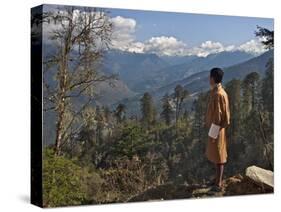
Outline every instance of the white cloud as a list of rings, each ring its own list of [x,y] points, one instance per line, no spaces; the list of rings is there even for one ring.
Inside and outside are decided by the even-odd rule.
[[[186,55],[188,54],[188,50],[187,45],[183,42],[174,37],[160,36],[158,37],[153,37],[143,42],[128,42],[127,45],[120,48],[118,49],[125,50],[130,52],[143,53],[154,53],[160,55],[170,55],[168,56],[175,55]]]
[[[147,52],[154,53],[162,55],[182,55],[187,53],[187,45],[183,42],[174,37],[171,37],[162,36],[158,37],[153,37],[148,40],[144,42],[144,51]]]
[[[117,16],[110,19],[113,25],[112,42],[112,47],[120,50],[139,53],[149,52],[150,53],[154,53],[160,55],[181,55],[186,54],[187,47],[185,43],[181,41],[174,37],[161,36],[157,37],[153,37],[143,42],[139,42],[135,40],[135,33],[137,24],[135,20],[131,18],[126,18],[121,16]]]
[[[127,47],[127,51],[131,52],[140,53],[144,53],[145,51],[145,44],[141,42],[133,42]]]
[[[207,41],[203,42],[200,46],[202,49],[211,50],[215,49],[219,51],[222,50],[223,50],[223,46],[222,44],[218,42],[214,42],[209,40],[210,41]]]
[[[131,52],[142,53],[146,52],[153,53],[160,55],[181,55],[186,54],[187,48],[185,43],[181,41],[174,37],[161,36],[157,37],[152,37],[144,42],[140,42],[136,41],[135,37],[135,33],[137,24],[135,20],[131,18],[126,18],[121,16],[117,16],[110,19],[113,25],[112,42],[112,48]]]
[[[253,39],[249,41],[246,41],[248,42],[242,44],[239,46],[238,46],[237,50],[243,51],[249,53],[256,54],[260,54],[266,51],[266,50],[263,46],[261,42],[261,40]]]
[[[130,18],[126,18],[119,16],[115,16],[117,17],[111,18],[112,26],[113,24],[112,42],[113,48],[116,48],[122,50],[128,50],[128,49],[130,46],[135,40],[136,21],[134,19]]]
[[[186,55],[187,53],[187,47],[185,43],[173,37],[159,36],[161,37],[153,37],[143,42],[137,42],[132,40],[128,42],[118,43],[119,46],[115,45],[115,49],[116,47],[121,50],[125,50],[130,52],[143,53],[154,53],[160,55]]]
[[[190,53],[190,55],[196,55],[200,57],[205,57],[209,55],[209,54],[213,54],[225,51],[232,51],[236,48],[235,47],[234,45],[224,46],[222,43],[218,42],[214,42],[209,40],[202,43],[198,47],[194,47],[189,51]]]

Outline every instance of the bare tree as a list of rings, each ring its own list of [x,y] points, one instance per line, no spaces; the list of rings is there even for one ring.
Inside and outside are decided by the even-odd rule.
[[[109,17],[105,11],[99,9],[91,8],[63,7],[59,7],[45,13],[44,17],[47,21],[43,21],[46,25],[44,29],[51,29],[47,34],[48,37],[46,42],[50,42],[53,47],[53,52],[45,56],[44,67],[44,89],[45,111],[52,110],[56,112],[56,125],[55,148],[56,155],[61,153],[61,148],[68,139],[78,133],[79,127],[74,125],[77,118],[86,107],[92,102],[95,95],[94,90],[96,83],[112,79],[114,77],[103,74],[99,70],[104,51],[108,48],[110,42],[112,27]],[[54,83],[50,83],[50,78],[53,78]]]

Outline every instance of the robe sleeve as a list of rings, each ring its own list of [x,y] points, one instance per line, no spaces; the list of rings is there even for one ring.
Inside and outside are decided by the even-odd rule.
[[[213,106],[212,119],[212,123],[217,125],[221,126],[222,114],[222,109],[221,98],[219,94],[216,94],[214,97],[213,102]]]
[[[230,114],[229,103],[227,95],[225,96],[223,96],[222,101],[223,108],[222,111],[223,116],[222,117],[221,126],[224,128],[228,127],[230,124]]]
[[[213,116],[212,123],[213,123],[222,127],[223,128],[227,127],[230,124],[229,119],[230,115],[228,105],[228,101],[225,96],[218,94],[216,94],[214,99],[213,106]]]

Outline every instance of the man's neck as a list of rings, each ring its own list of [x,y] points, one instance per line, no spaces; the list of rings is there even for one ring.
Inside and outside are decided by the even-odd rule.
[[[211,85],[211,90],[215,89],[213,88],[217,88],[221,87],[221,83],[218,83]]]

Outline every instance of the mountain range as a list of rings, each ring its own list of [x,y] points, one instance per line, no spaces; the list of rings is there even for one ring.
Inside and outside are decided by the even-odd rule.
[[[262,76],[264,75],[269,58],[273,57],[273,50],[270,50],[258,56],[254,56],[243,52],[226,52],[210,55],[204,58],[193,56],[177,56],[171,57],[165,56],[161,57],[154,54],[141,54],[117,51],[107,51],[104,60],[104,65],[101,70],[108,74],[118,74],[118,79],[113,80],[110,84],[106,82],[100,82],[96,87],[97,98],[92,105],[105,105],[114,110],[118,104],[122,103],[126,105],[126,110],[127,116],[133,115],[138,115],[140,110],[139,105],[139,101],[144,92],[148,92],[153,96],[154,102],[159,111],[161,107],[160,99],[166,94],[173,95],[174,89],[177,85],[181,85],[190,92],[192,97],[185,104],[188,108],[199,92],[206,91],[209,87],[208,77],[210,69],[215,66],[223,67],[225,74],[223,84],[235,78],[242,79],[248,74],[254,71],[258,72]],[[44,124],[45,135],[54,138],[54,133],[55,113],[48,112],[45,117]],[[56,80],[54,82],[55,70],[51,70],[48,75],[44,75],[44,80],[56,87]],[[45,57],[51,50],[47,48],[45,52]],[[73,103],[79,105],[82,98]]]
[[[241,79],[251,72],[255,71],[263,75],[265,71],[265,66],[269,58],[274,56],[272,50],[266,52],[261,55],[257,56],[241,51],[233,51],[211,54],[206,57],[190,56],[161,56],[150,53],[135,53],[116,50],[108,50],[105,53],[101,69],[101,71],[107,74],[116,74],[117,78],[109,83],[105,82],[100,82],[96,87],[95,91],[98,97],[94,103],[96,105],[106,105],[114,109],[118,103],[123,103],[127,105],[129,111],[133,113],[139,110],[139,100],[144,92],[149,92],[154,98],[157,104],[159,100],[167,93],[171,95],[176,85],[181,85],[186,89],[194,96],[199,92],[209,89],[208,80],[209,70],[214,67],[221,67],[225,70],[224,84],[233,78],[237,78]],[[44,56],[46,57],[50,54],[54,53],[55,49],[48,45],[44,47]],[[43,77],[51,84],[54,84],[53,72]]]
[[[172,65],[164,69],[160,69],[154,73],[159,73],[152,79],[155,83],[160,81],[161,82],[148,91],[153,97],[156,104],[159,106],[159,102],[164,95],[167,94],[172,95],[176,86],[181,85],[190,92],[192,97],[190,100],[196,98],[197,94],[205,91],[209,89],[209,70],[214,66],[222,67],[224,71],[224,76],[223,85],[233,79],[243,79],[248,74],[252,72],[258,72],[262,76],[264,76],[268,60],[273,57],[273,50],[270,50],[256,57],[240,52],[224,52],[204,58],[196,58],[184,64]],[[134,114],[139,112],[139,100],[144,93],[136,93],[135,96],[123,99],[113,104],[114,108],[117,104],[121,103],[126,104],[129,114]],[[159,79],[163,79],[163,75],[166,75],[168,80],[164,83]],[[227,67],[226,64],[232,64]],[[185,69],[189,73],[184,72]],[[178,66],[178,69],[174,68]]]
[[[137,93],[141,93],[159,88],[173,82],[190,76],[195,73],[201,72],[209,69],[215,66],[226,67],[243,62],[254,57],[253,55],[241,51],[227,52],[223,52],[206,56],[208,57],[186,56],[159,56],[155,54],[139,53],[133,53],[115,50],[111,50],[106,53],[103,66],[104,72],[117,74],[122,81],[127,85],[130,90]]]

